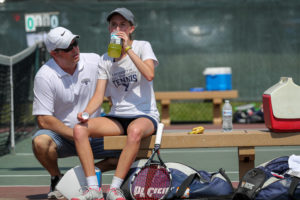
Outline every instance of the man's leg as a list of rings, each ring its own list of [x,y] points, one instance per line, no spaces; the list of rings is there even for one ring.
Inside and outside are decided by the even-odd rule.
[[[32,144],[32,148],[36,158],[41,164],[49,173],[51,177],[50,191],[48,194],[48,198],[60,199],[64,196],[58,191],[55,188],[62,176],[58,166],[58,158],[59,156],[57,150],[57,144],[63,144],[63,141],[58,135],[51,131],[43,129],[40,129],[33,137]]]
[[[34,154],[37,159],[41,164],[49,173],[52,176],[59,176],[61,175],[60,171],[58,167],[58,158],[56,150],[56,144],[49,135],[39,135],[34,138],[32,142],[32,146]]]

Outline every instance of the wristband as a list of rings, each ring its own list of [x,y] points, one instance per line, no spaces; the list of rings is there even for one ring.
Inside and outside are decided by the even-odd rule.
[[[125,49],[126,54],[128,50],[133,48],[131,46],[127,46]]]

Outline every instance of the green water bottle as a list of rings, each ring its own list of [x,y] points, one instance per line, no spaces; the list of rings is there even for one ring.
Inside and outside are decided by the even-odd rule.
[[[121,54],[122,46],[122,39],[117,36],[117,32],[112,32],[111,34],[110,43],[108,47],[108,56],[109,56],[113,58],[119,58]]]

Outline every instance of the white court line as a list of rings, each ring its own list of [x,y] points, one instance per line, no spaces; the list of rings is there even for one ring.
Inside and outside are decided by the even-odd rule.
[[[50,177],[50,175],[34,174],[36,175],[25,175],[21,174],[19,175],[11,174],[9,175],[0,175],[0,179],[2,176],[2,178],[9,177]],[[102,176],[112,176],[115,174],[111,173],[102,173]]]
[[[2,188],[7,187],[36,187],[34,188],[39,187],[49,187],[49,185],[0,185],[0,187],[4,187]],[[1,197],[0,199],[2,199]]]
[[[25,175],[19,174],[21,175],[0,175],[0,177],[50,177],[50,175]]]
[[[16,153],[16,156],[34,156],[34,154],[32,153]]]

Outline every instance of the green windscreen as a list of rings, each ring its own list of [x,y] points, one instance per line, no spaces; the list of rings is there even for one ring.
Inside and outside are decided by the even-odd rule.
[[[29,33],[25,31],[25,13],[58,12],[58,19],[59,25],[69,28],[72,32],[80,35],[80,48],[82,52],[94,52],[101,54],[106,52],[109,40],[108,26],[106,20],[107,14],[116,7],[127,7],[135,14],[137,25],[134,37],[138,40],[149,40],[160,63],[156,71],[154,86],[156,91],[165,91],[188,90],[193,87],[205,87],[205,77],[202,73],[208,67],[232,67],[232,87],[239,91],[239,100],[246,101],[260,101],[264,91],[279,81],[280,77],[285,76],[292,77],[296,84],[300,84],[299,64],[300,36],[300,1],[294,0],[203,0],[119,1],[40,1],[28,0],[24,1],[8,2],[0,6],[0,54],[7,55],[12,55],[26,48],[27,46],[26,40]],[[50,27],[40,27],[34,32],[48,31]]]

